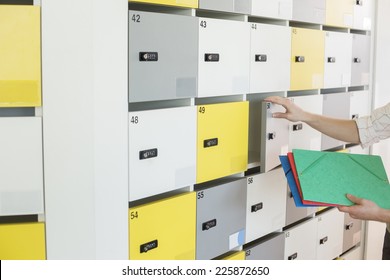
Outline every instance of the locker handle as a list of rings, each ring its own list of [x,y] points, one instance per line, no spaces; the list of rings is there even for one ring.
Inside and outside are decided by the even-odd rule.
[[[215,219],[208,221],[202,224],[202,231],[208,230],[216,226],[217,224],[217,220]]]
[[[354,63],[361,63],[361,59],[359,58],[354,58]]]
[[[255,56],[255,61],[258,62],[267,62],[267,55],[265,54],[258,54],[256,55]]]
[[[303,56],[295,56],[295,62],[300,63],[301,63],[305,62],[305,57]]]
[[[262,202],[251,206],[251,210],[252,214],[254,212],[260,211],[259,210],[263,209],[263,204]]]
[[[152,61],[158,61],[158,52],[140,52],[139,55],[139,61],[145,61],[143,62]]]
[[[363,6],[363,0],[356,0],[356,5],[361,6]]]
[[[328,57],[328,63],[335,63],[336,62],[336,58],[334,57]]]
[[[218,62],[220,58],[219,54],[217,53],[206,53],[205,56],[205,62]]]
[[[139,152],[139,159],[142,160],[153,158],[158,156],[158,149],[156,148],[153,149],[145,150]]]
[[[346,230],[351,230],[353,226],[353,222],[350,223],[346,225]]]
[[[293,127],[293,131],[298,131],[303,129],[303,124],[301,123],[297,124],[294,124]]]
[[[359,114],[353,114],[352,117],[352,119],[357,119],[359,116]]]
[[[146,253],[151,250],[154,249],[156,249],[158,246],[158,241],[157,239],[152,241],[151,241],[147,243],[140,245],[140,253]]]
[[[289,191],[289,197],[292,198],[293,198],[293,195],[291,191]]]
[[[320,239],[320,244],[324,244],[328,241],[328,237],[327,236],[325,237],[324,238]]]
[[[298,253],[297,252],[293,254],[288,257],[288,260],[293,260],[297,258],[298,257]]]
[[[273,133],[268,133],[268,140],[272,140],[276,138],[276,132],[271,132]]]
[[[203,148],[207,148],[211,147],[219,145],[218,144],[218,138],[211,138],[213,139],[208,139],[204,140],[203,146],[205,147]]]

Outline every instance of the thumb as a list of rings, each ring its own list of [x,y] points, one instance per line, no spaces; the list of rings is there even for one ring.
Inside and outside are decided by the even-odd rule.
[[[361,203],[363,199],[361,198],[359,198],[351,194],[347,194],[346,197],[352,202],[356,204],[361,204]]]

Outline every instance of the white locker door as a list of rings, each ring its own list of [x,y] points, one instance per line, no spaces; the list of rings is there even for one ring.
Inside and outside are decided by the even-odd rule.
[[[350,92],[350,118],[352,119],[369,115],[371,110],[370,109],[371,102],[370,98],[370,94],[369,91],[357,91],[355,92]]]
[[[198,70],[198,97],[203,97],[218,96],[249,93],[249,72],[250,66],[249,62],[250,50],[250,30],[248,22],[244,22],[206,18],[199,18],[199,54],[198,61],[199,65]]]
[[[44,213],[43,196],[43,185],[42,122],[40,117],[0,117],[0,131],[1,131],[0,144],[0,216],[39,214]]]
[[[286,211],[286,201],[285,197],[286,189],[285,178],[283,169],[279,168],[268,172],[247,177],[247,194],[246,217],[246,243],[247,243],[273,232],[282,229],[285,223]]]
[[[292,18],[292,14],[293,0],[252,0],[252,15],[257,16],[275,18],[283,19],[287,19],[287,20]]]
[[[346,87],[351,84],[351,67],[352,45],[352,35],[348,33],[334,32],[327,31],[325,34],[325,55],[324,82],[324,88],[329,88]]]
[[[219,11],[230,12],[235,13],[250,14],[251,10],[251,4],[252,0],[199,0],[199,8],[202,9]]]
[[[310,219],[297,225],[292,228],[285,231],[285,247],[284,260],[316,260],[316,251],[317,229],[317,223],[316,219]]]
[[[289,150],[296,149],[321,150],[321,133],[308,125],[304,123],[300,122],[289,122]],[[310,96],[300,96],[291,98],[292,101],[304,110],[310,112],[317,114],[322,114],[323,101],[323,97],[320,95],[312,95]]]
[[[326,16],[325,18],[326,10],[326,0],[293,0],[293,12],[292,19],[296,21],[301,21],[305,22],[321,24],[325,24]]]
[[[130,179],[129,188],[129,200],[132,201],[143,198],[184,187],[189,186],[194,184],[196,179],[196,107],[182,107],[180,108],[175,108],[133,112],[129,112],[129,175]]]
[[[372,12],[374,7],[372,6],[376,3],[373,3],[374,0],[357,0],[355,1],[354,12],[354,17],[353,28],[356,29],[367,30],[371,30],[372,18],[371,19]]]
[[[255,23],[251,23],[251,53],[250,58],[251,62],[250,73],[250,93],[254,93],[278,91],[287,91],[290,87],[290,73],[291,41],[291,28],[288,27]]]
[[[330,260],[335,258],[341,254],[343,245],[343,239],[344,213],[341,212],[334,208],[316,217],[318,223],[317,240],[316,247],[317,245],[317,255],[316,259],[321,260]]]
[[[370,80],[370,53],[371,37],[367,35],[357,34],[353,34],[352,63],[352,69],[351,86],[357,86],[368,85]]]

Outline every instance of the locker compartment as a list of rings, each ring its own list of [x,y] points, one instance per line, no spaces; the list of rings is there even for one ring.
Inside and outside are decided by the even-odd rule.
[[[352,53],[352,69],[351,86],[355,86],[368,85],[370,81],[370,51],[371,37],[367,35],[353,34]]]
[[[46,260],[45,235],[44,223],[37,223],[24,223],[4,224],[0,224],[0,260]]]
[[[317,230],[317,219],[309,219],[285,231],[285,241],[284,260],[316,260],[316,252]]]
[[[195,184],[196,174],[196,107],[184,107],[133,112],[129,113],[129,192],[129,200],[131,201],[170,191]]]
[[[351,218],[349,214],[344,214],[344,226],[343,241],[342,252],[345,252],[360,243],[361,239],[362,229],[362,221],[360,220],[355,219]]]
[[[199,8],[202,9],[218,11],[229,12],[233,13],[250,14],[251,12],[251,4],[252,0],[199,0]]]
[[[129,209],[129,244],[130,260],[191,260],[195,259],[195,235],[196,231],[195,227],[196,219],[196,194],[193,192],[175,196],[135,207]]]
[[[343,119],[350,119],[349,115],[350,107],[350,98],[349,93],[338,93],[334,94],[323,94],[323,115],[336,118]],[[323,150],[334,148],[341,146],[346,143],[322,134],[321,146]]]
[[[246,243],[247,243],[264,236],[272,232],[282,229],[285,225],[286,211],[286,198],[285,200],[286,186],[284,173],[281,168],[278,168],[269,172],[247,177],[247,191],[246,214]]]
[[[318,89],[323,87],[324,79],[324,59],[325,37],[324,31],[299,28],[292,28],[291,76],[290,90],[299,90]]]
[[[188,98],[195,97],[197,90],[197,54],[198,50],[197,31],[197,21],[194,17],[156,13],[135,11],[129,11],[129,102],[136,102]]]
[[[291,192],[287,186],[286,210],[286,221],[285,223],[287,226],[292,224],[312,215],[317,211],[317,207],[296,207],[295,204],[293,197]]]
[[[312,23],[323,24],[325,23],[326,15],[326,0],[293,0],[293,8],[292,19],[295,21],[299,21]]]
[[[325,55],[324,82],[324,88],[329,88],[346,87],[351,84],[351,68],[352,46],[352,34],[346,33],[337,32],[333,32],[327,31],[325,34]]]
[[[41,106],[41,59],[40,55],[41,51],[40,41],[40,7],[36,6],[6,5],[0,5],[0,39],[1,43],[0,52],[0,107],[36,107]]]
[[[221,259],[224,260],[245,260],[245,252],[243,251],[238,251],[233,253],[232,253],[228,255]]]
[[[283,260],[284,258],[285,238],[285,234],[282,232],[278,233],[275,233],[261,239],[258,243],[251,245],[245,249],[246,260]]]
[[[253,23],[251,25],[251,53],[250,58],[251,62],[250,69],[250,93],[255,93],[279,91],[287,91],[290,87],[290,67],[291,45],[291,28],[282,26]]]
[[[261,125],[260,129],[261,133],[260,150],[260,156],[261,172],[266,172],[280,165],[279,155],[283,155],[287,154],[288,150],[289,136],[289,122],[284,119],[277,119],[272,117],[272,113],[277,112],[282,112],[286,110],[283,107],[279,105],[266,102],[261,102]]]
[[[371,102],[370,95],[369,91],[356,91],[354,92],[350,92],[350,113],[349,117],[352,119],[369,115],[371,110],[370,109]]]
[[[230,251],[243,245],[245,241],[245,223],[246,187],[246,178],[241,179],[207,188],[197,191],[197,211],[196,234],[196,259],[211,259]]]
[[[302,122],[289,122],[289,150],[296,149],[321,150],[321,133],[308,125]],[[312,95],[308,96],[300,96],[289,98],[301,108],[306,111],[321,115],[322,113],[323,101],[323,97],[320,95]]]
[[[244,94],[249,92],[250,62],[250,23],[244,22],[206,18],[198,18],[199,37],[198,74],[198,97],[222,96],[227,95]]]
[[[292,18],[293,0],[251,0],[252,8],[252,15],[255,16],[274,18],[280,19],[284,19],[288,20]]]
[[[248,125],[249,103],[245,102],[236,102],[206,105],[201,105],[197,107],[198,112],[197,143],[197,171],[196,182],[200,183],[245,171],[247,169],[248,153]]]
[[[372,17],[373,7],[373,0],[356,0],[354,6],[354,15],[353,28],[356,29],[367,30],[371,30]]]
[[[317,222],[318,226],[316,247],[317,245],[317,252],[316,259],[321,260],[330,260],[335,258],[342,253],[343,237],[344,213],[340,212],[335,208],[323,213],[316,217]]]
[[[326,25],[334,26],[339,27],[352,27],[353,25],[354,2],[356,2],[352,0],[326,0]]]
[[[41,118],[37,117],[2,117],[0,120],[0,129],[1,133],[0,142],[0,216],[39,214],[44,213],[43,198],[43,180],[42,127]]]
[[[129,0],[129,2],[133,2],[144,3],[154,4],[165,5],[182,7],[193,8],[198,8],[198,0]]]

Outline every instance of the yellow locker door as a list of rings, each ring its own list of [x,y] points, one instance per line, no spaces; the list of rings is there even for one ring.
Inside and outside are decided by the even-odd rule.
[[[44,223],[40,223],[26,223],[4,224],[0,225],[0,260],[42,260],[46,259],[45,236]]]
[[[245,251],[240,251],[233,253],[223,258],[223,260],[245,260]]]
[[[325,40],[325,34],[322,30],[317,30],[298,28],[292,28],[292,42],[291,51],[292,55],[291,66],[291,90],[299,90],[318,89],[323,87],[324,73],[324,62]]]
[[[166,5],[183,7],[194,8],[198,8],[198,0],[129,0],[129,2],[149,3],[152,4],[159,4]]]
[[[41,87],[40,26],[40,7],[36,6],[4,5],[0,5],[0,107],[34,107],[41,106]]]
[[[326,0],[326,25],[341,27],[353,27],[353,22],[354,6],[357,0]]]
[[[230,175],[242,172],[247,169],[248,159],[248,130],[249,102],[245,101],[241,102],[235,102],[198,106],[197,150],[197,183],[200,183]]]
[[[129,209],[129,245],[130,259],[135,260],[195,260],[196,215],[196,196],[195,192],[191,192],[135,207]]]

